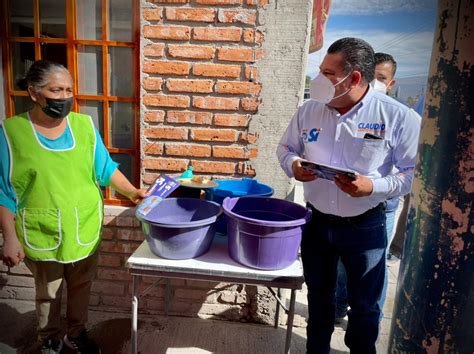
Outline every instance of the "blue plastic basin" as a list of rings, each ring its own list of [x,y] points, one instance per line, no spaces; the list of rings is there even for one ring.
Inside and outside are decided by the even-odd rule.
[[[224,199],[227,197],[260,196],[265,196],[269,197],[273,195],[274,191],[273,188],[254,179],[246,178],[238,180],[213,180],[219,185],[217,186],[206,190],[206,199],[212,201],[216,202],[222,205]],[[227,233],[227,223],[226,216],[222,215],[217,221],[216,226],[216,230],[218,233],[225,234]]]

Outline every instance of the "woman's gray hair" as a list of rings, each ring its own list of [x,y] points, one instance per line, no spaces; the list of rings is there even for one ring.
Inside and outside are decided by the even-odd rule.
[[[71,76],[67,68],[62,65],[58,63],[42,60],[40,60],[33,63],[26,74],[25,78],[18,80],[17,84],[19,88],[23,90],[27,90],[31,85],[35,92],[37,92],[47,85],[49,81],[49,76],[54,73],[59,72],[66,72],[71,78]]]

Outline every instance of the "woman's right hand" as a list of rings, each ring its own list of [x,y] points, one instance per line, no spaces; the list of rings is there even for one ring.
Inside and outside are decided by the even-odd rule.
[[[9,267],[17,266],[25,257],[24,251],[22,246],[16,236],[14,237],[4,238],[3,253],[2,257],[3,259],[3,263]]]

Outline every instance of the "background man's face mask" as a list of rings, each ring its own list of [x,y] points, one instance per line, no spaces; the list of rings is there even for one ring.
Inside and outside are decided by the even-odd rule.
[[[47,115],[52,118],[59,119],[66,117],[70,113],[72,106],[73,101],[73,97],[62,99],[57,99],[49,98],[45,97],[47,105],[42,108],[43,112]]]
[[[334,84],[325,76],[321,73],[318,74],[315,79],[312,80],[310,86],[310,98],[322,103],[326,104],[335,99],[341,97],[350,91],[350,88],[343,93],[335,97],[334,98],[335,91],[335,87],[341,83],[349,77],[353,73],[351,72],[345,77],[335,84]]]
[[[388,93],[387,92],[387,86],[382,82],[376,79],[374,79],[370,84],[374,90],[375,91],[380,92],[384,94]]]

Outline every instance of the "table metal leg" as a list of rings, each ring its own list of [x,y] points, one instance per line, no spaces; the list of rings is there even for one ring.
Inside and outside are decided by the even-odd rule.
[[[296,291],[295,289],[291,289],[290,307],[289,307],[287,323],[287,329],[285,345],[285,353],[290,353],[291,342],[293,323],[295,309]]]
[[[138,285],[139,285],[140,276],[134,275],[132,278],[132,327],[131,336],[132,354],[138,354],[138,345],[137,341],[138,329],[138,309],[139,293],[139,289]]]
[[[281,290],[279,287],[277,290],[277,296],[278,298],[276,302],[275,320],[274,324],[274,328],[278,328],[279,320],[280,308],[280,304],[278,300],[279,299],[281,299]]]

